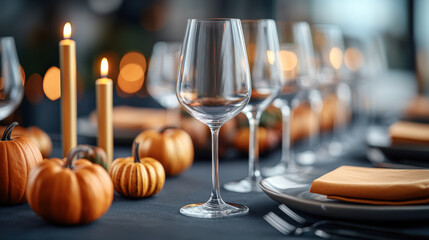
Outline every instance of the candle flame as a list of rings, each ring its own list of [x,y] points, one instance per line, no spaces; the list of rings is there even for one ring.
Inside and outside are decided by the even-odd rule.
[[[103,58],[101,62],[101,73],[102,77],[106,77],[108,74],[108,62],[106,58]]]
[[[72,27],[71,29],[71,25],[68,21],[64,26],[63,33],[63,35],[65,39],[69,39],[71,37]]]

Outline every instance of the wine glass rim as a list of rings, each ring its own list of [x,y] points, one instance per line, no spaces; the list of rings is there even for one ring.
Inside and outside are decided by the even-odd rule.
[[[186,20],[189,22],[191,21],[206,22],[218,22],[235,21],[240,21],[240,19],[234,18],[192,18],[194,19],[190,19]]]

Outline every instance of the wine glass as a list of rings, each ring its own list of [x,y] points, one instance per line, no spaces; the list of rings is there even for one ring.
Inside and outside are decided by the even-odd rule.
[[[180,212],[185,215],[193,217],[206,218],[219,218],[246,214],[249,209],[245,206],[233,203],[226,203],[222,200],[219,187],[218,158],[218,141],[219,131],[222,125],[242,111],[250,100],[251,92],[250,75],[244,39],[240,20],[236,19],[189,19],[181,53],[176,92],[179,102],[190,115],[207,125],[211,129],[212,141],[212,186],[210,199],[206,203],[190,204],[181,208]]]
[[[343,63],[344,47],[344,41],[341,31],[337,26],[331,25],[314,25],[312,29],[313,33],[313,39],[318,68],[318,72],[319,88],[322,94],[323,99],[331,98],[330,104],[334,105],[333,128],[331,139],[325,143],[327,146],[328,154],[335,157],[344,154],[346,147],[341,139],[344,137],[346,124],[348,120],[351,101],[351,92],[349,84],[349,73]]]
[[[250,131],[249,140],[249,172],[247,177],[242,180],[227,183],[223,186],[227,190],[237,192],[251,192],[262,191],[259,186],[261,178],[259,167],[258,131],[261,114],[272,102],[277,95],[280,89],[282,78],[278,56],[279,49],[276,25],[274,20],[266,19],[260,20],[246,20],[242,21],[243,32],[247,48],[247,52],[251,73],[252,94],[248,105],[243,109],[243,113],[248,117]]]
[[[15,44],[13,37],[2,37],[0,40],[0,107],[0,120],[2,120],[11,114],[18,106],[22,100],[23,94],[23,81],[18,58],[16,51]]]
[[[177,100],[175,93],[180,51],[181,47],[181,43],[177,42],[157,42],[154,46],[148,72],[148,93],[165,108],[167,109],[167,121],[171,124],[177,124],[179,113],[178,109],[179,103]]]
[[[291,137],[290,131],[291,127],[291,108],[297,105],[302,98],[307,97],[310,99],[312,111],[320,111],[320,101],[313,89],[316,76],[316,72],[310,27],[306,22],[292,22],[288,23],[284,22],[278,24],[280,45],[281,69],[284,76],[283,85],[279,96],[274,102],[276,106],[280,108],[282,115],[282,155],[279,163],[272,167],[267,167],[262,169],[263,175],[268,176],[287,173],[306,171],[310,168],[301,167],[297,165],[294,158],[290,147]],[[317,139],[317,135],[310,136]],[[318,128],[318,121],[315,127]]]
[[[379,89],[373,86],[373,80],[382,78],[382,73],[387,67],[386,55],[382,41],[379,35],[368,35],[366,36],[348,36],[346,39],[346,46],[347,48],[344,55],[344,62],[346,66],[353,74],[354,78],[352,84],[352,104],[355,116],[353,124],[353,134],[347,135],[349,136],[348,141],[350,145],[360,143],[368,137],[372,137],[372,135],[378,136],[380,128],[375,127],[372,121],[370,108],[372,100],[371,97],[371,91],[374,89]]]

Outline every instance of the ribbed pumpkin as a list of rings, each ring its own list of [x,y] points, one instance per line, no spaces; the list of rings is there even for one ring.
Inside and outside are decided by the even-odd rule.
[[[155,159],[147,157],[143,158],[139,158],[139,143],[135,142],[133,146],[133,157],[119,158],[112,163],[109,173],[112,179],[115,190],[121,195],[132,198],[139,198],[148,197],[156,194],[163,188],[165,181],[165,173],[162,165]]]
[[[27,179],[30,170],[39,162],[43,160],[41,153],[35,144],[27,137],[17,137],[11,140],[11,135],[14,127],[18,125],[18,123],[14,122],[5,129],[0,140],[0,205],[9,205],[23,203],[26,201],[25,194]]]
[[[177,175],[189,168],[192,164],[194,159],[194,149],[191,137],[183,130],[173,127],[167,127],[160,130],[147,130],[142,132],[135,138],[135,142],[140,143],[140,149],[139,151],[140,157],[151,157],[157,159],[163,166],[167,175],[172,176]]]
[[[35,144],[39,149],[43,157],[49,157],[52,151],[52,143],[51,139],[48,134],[41,129],[37,127],[33,126],[31,127],[25,128],[18,126],[14,128],[11,137],[14,138],[19,136],[23,136],[27,137],[35,143]],[[0,126],[0,132],[3,132],[7,127],[3,126]]]
[[[89,223],[101,217],[109,208],[113,200],[113,186],[110,178],[108,174],[100,165],[91,163],[89,160],[83,159],[74,160],[79,153],[92,150],[86,146],[78,146],[69,152],[65,161],[58,159],[46,159],[32,169],[28,179],[26,195],[30,206],[39,216],[48,221],[53,223],[65,225],[73,225]]]

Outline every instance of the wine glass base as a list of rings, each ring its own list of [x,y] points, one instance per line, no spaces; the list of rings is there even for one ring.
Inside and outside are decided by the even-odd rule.
[[[253,192],[262,192],[262,190],[259,186],[259,184],[262,179],[261,177],[252,178],[250,177],[245,178],[245,179],[237,181],[227,183],[223,185],[224,189],[228,190],[228,191],[244,193]]]
[[[268,167],[262,168],[261,172],[264,176],[268,176],[266,177],[284,174],[291,174],[306,173],[310,172],[313,168],[309,166],[302,166],[292,165],[288,166],[285,162],[281,162],[276,165],[272,167]]]
[[[232,203],[225,203],[218,205],[213,206],[206,203],[200,203],[196,204],[190,204],[185,206],[180,209],[180,213],[187,216],[191,217],[200,218],[222,218],[226,217],[239,216],[247,214],[249,210],[249,208],[243,205]]]

